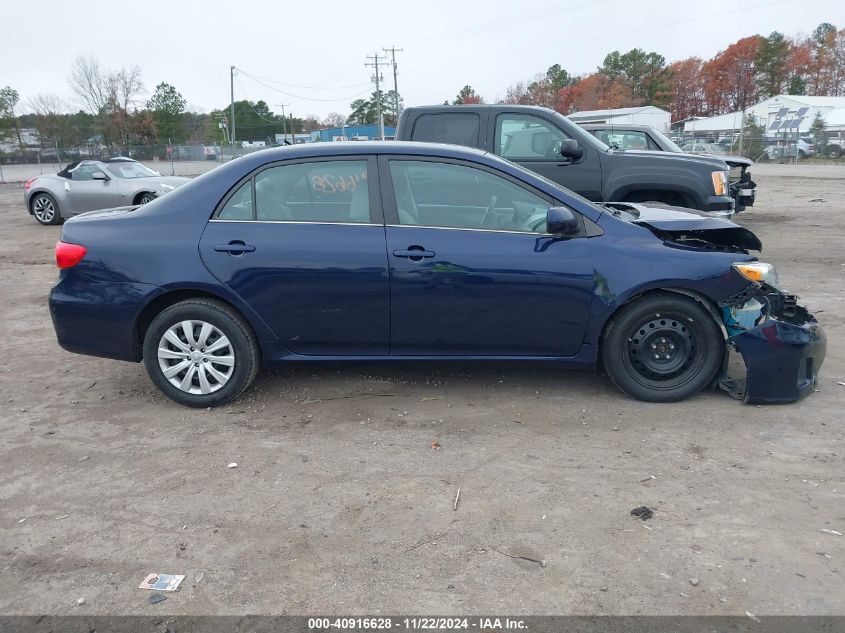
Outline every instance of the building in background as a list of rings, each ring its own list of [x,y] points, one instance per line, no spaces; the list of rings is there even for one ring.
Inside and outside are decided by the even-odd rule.
[[[314,142],[347,141],[356,141],[377,140],[379,136],[379,127],[376,123],[367,125],[355,125],[338,127],[312,131],[310,139]],[[384,128],[385,140],[393,140],[395,137],[395,127],[385,126]]]
[[[628,124],[649,125],[664,133],[670,132],[671,113],[655,106],[640,106],[636,107],[575,112],[567,115],[569,119],[578,124],[594,123],[605,124]]]
[[[845,97],[789,95],[776,95],[746,109],[745,114],[754,116],[758,124],[764,126],[766,138],[775,139],[788,137],[795,138],[808,135],[817,112],[824,116],[838,108],[845,108]],[[734,112],[707,118],[693,119],[684,123],[684,137],[713,140],[729,136],[738,135],[742,127],[743,112]]]

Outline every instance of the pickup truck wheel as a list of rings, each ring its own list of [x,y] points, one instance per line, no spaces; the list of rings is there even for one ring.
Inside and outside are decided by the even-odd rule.
[[[672,402],[682,400],[713,384],[721,367],[725,348],[723,336],[711,315],[695,300],[669,293],[648,294],[624,306],[612,319],[605,332],[602,349],[603,366],[611,380],[620,390],[637,399],[652,402]]]

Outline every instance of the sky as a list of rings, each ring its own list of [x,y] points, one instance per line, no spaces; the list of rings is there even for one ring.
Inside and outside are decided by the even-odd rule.
[[[0,10],[0,86],[10,85],[21,94],[21,112],[27,111],[27,101],[39,93],[52,93],[75,105],[66,77],[75,56],[94,56],[105,68],[140,66],[145,88],[139,107],[161,81],[174,85],[194,111],[206,112],[228,105],[230,98],[230,66],[235,65],[235,99],[264,100],[277,114],[285,103],[285,114],[324,116],[332,112],[348,114],[350,101],[371,94],[373,69],[365,66],[366,58],[395,45],[399,91],[407,105],[443,103],[468,83],[490,103],[504,96],[509,84],[530,79],[556,62],[573,74],[593,72],[610,51],[640,48],[661,53],[669,62],[694,55],[707,59],[741,37],[780,31],[787,35],[809,34],[821,21],[845,28],[845,1],[836,0],[734,0],[730,2],[694,2],[687,0],[456,0],[394,1],[368,4],[336,1],[302,2],[259,0],[186,0],[85,3],[56,0],[3,0]],[[393,89],[393,69],[388,65],[381,69],[387,89]]]

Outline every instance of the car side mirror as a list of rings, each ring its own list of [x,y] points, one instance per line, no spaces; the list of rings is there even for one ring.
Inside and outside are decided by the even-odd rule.
[[[578,220],[573,212],[568,207],[550,207],[547,212],[546,224],[548,233],[558,235],[572,235],[578,232],[580,228]]]
[[[111,179],[103,172],[101,171],[97,171],[99,172],[94,172],[91,176],[93,180],[107,181]]]
[[[580,159],[583,155],[584,151],[575,139],[564,139],[561,144],[560,154],[565,157],[574,160]]]

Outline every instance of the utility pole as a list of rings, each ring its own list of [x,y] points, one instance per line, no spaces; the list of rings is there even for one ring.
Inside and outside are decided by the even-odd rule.
[[[381,79],[379,65],[385,63],[380,61],[377,51],[373,56],[367,56],[367,59],[373,60],[372,63],[365,63],[366,66],[375,68],[374,79],[376,89],[377,105],[377,111],[379,130],[379,140],[384,140],[384,125],[382,109],[380,85]]]
[[[392,61],[394,84],[394,110],[396,119],[395,123],[398,124],[398,119],[400,112],[399,95],[397,81],[397,65],[395,56],[396,52],[404,52],[401,48],[397,49],[394,44],[390,49],[382,49],[386,52],[390,52]]]
[[[283,134],[284,143],[287,139],[286,119],[285,116],[284,108],[291,104],[276,104],[275,103],[276,107],[281,107],[282,111]]]
[[[231,125],[231,133],[230,137],[233,150],[233,158],[234,156],[234,149],[236,136],[235,135],[235,117],[234,94],[234,77],[235,67],[233,64],[230,68],[230,91]]]

